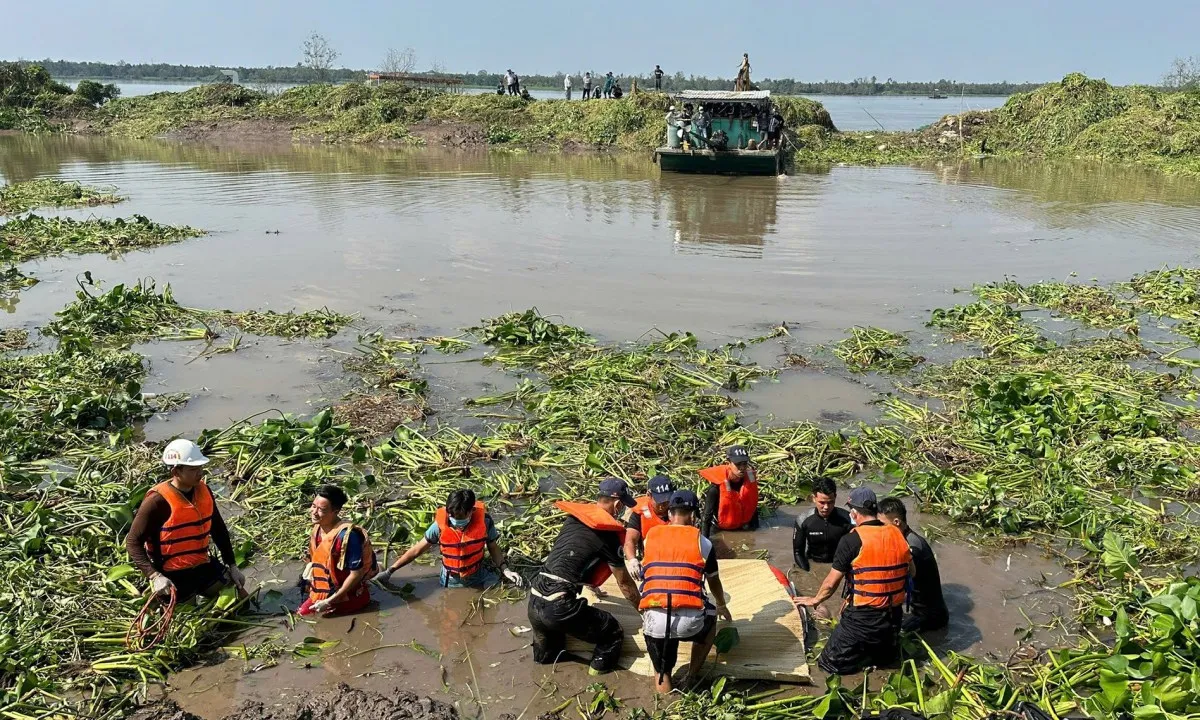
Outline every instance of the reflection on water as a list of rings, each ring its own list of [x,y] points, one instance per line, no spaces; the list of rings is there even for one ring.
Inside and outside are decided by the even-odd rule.
[[[729,252],[752,257],[761,257],[766,235],[775,231],[776,211],[780,183],[786,181],[772,177],[727,177],[663,173],[656,190],[667,199],[675,232],[675,243],[684,251],[712,252],[711,248],[694,248],[695,245],[725,245]]]

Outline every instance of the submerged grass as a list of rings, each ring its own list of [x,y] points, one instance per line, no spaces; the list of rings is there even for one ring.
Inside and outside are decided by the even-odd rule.
[[[98,252],[117,254],[131,250],[168,244],[203,235],[203,231],[187,226],[173,226],[156,223],[141,215],[135,215],[131,218],[107,220],[94,218],[79,221],[68,218],[31,215],[11,219],[0,225],[0,246],[7,251],[8,260],[20,262],[56,254]]]
[[[111,191],[83,185],[78,182],[49,178],[39,179],[0,186],[0,215],[22,213],[40,207],[65,207],[69,208],[88,207],[105,204],[117,204],[125,199]]]

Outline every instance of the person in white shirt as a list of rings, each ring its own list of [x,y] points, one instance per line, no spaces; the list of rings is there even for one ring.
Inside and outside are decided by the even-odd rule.
[[[583,93],[582,100],[588,100],[591,94],[592,86],[592,76],[589,70],[583,76]]]
[[[565,99],[568,101],[572,99],[572,80],[570,75],[567,73],[564,77],[564,81]]]

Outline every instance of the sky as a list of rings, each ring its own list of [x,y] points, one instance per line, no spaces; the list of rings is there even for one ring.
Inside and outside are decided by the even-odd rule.
[[[389,48],[414,48],[420,70],[436,65],[453,72],[514,70],[526,74],[591,71],[648,74],[657,62],[669,73],[733,77],[743,52],[750,53],[754,78],[785,77],[807,80],[848,80],[875,75],[881,80],[1048,81],[1077,70],[1118,84],[1158,82],[1176,56],[1200,55],[1200,0],[1007,0],[998,3],[963,0],[716,1],[650,2],[643,0],[607,0],[582,3],[468,0],[370,2],[365,0],[207,0],[203,2],[44,0],[36,3],[0,0],[0,59],[52,59],[258,66],[296,64],[303,39],[315,29],[340,51],[339,65],[360,69],[377,68]]]

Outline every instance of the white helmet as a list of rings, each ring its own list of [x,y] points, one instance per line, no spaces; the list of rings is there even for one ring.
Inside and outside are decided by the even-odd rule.
[[[195,443],[187,439],[179,438],[168,443],[164,450],[162,458],[163,463],[168,466],[182,465],[187,466],[202,466],[210,462]]]

